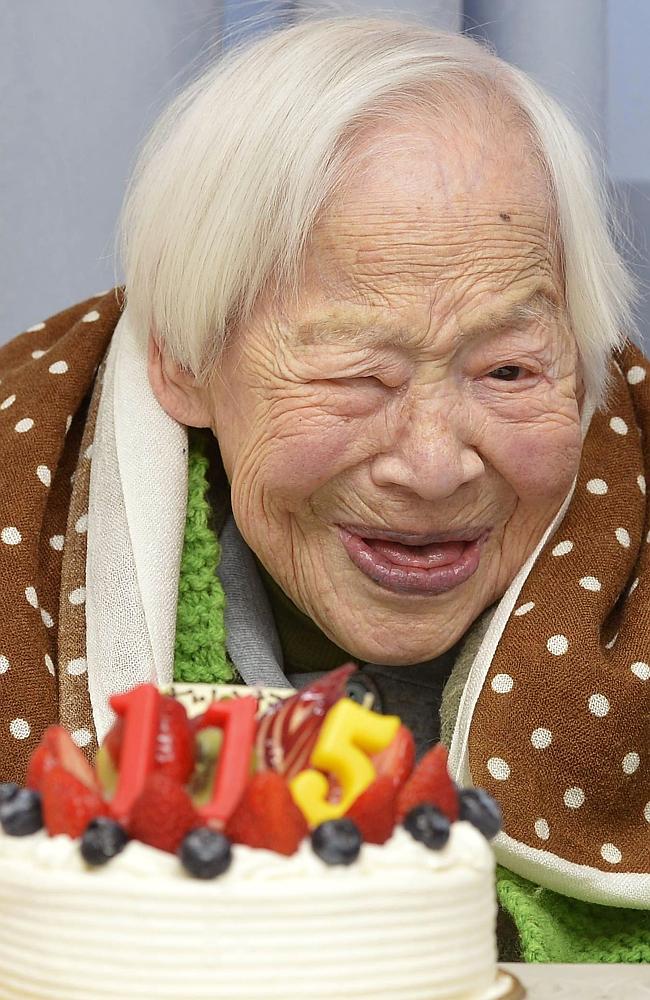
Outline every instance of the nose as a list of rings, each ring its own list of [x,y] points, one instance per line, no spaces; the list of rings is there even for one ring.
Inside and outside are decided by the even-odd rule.
[[[396,423],[388,446],[373,458],[371,465],[371,478],[377,486],[399,486],[429,501],[439,501],[453,496],[460,487],[479,478],[485,471],[484,463],[479,453],[471,443],[467,423],[459,406],[450,405],[449,400],[436,402],[428,398],[405,407]]]

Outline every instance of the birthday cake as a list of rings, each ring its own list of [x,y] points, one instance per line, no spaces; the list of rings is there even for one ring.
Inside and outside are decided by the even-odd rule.
[[[199,686],[165,695],[147,684],[111,699],[117,718],[91,767],[62,727],[48,729],[31,760],[25,788],[0,784],[0,985],[5,1000],[70,1000],[142,998],[165,1000],[492,1000],[511,995],[512,980],[496,968],[494,862],[488,841],[499,829],[498,807],[482,790],[458,790],[447,774],[445,748],[436,746],[416,764],[412,736],[396,717],[380,716],[344,696],[350,668],[344,667],[286,699],[248,689],[221,691]]]

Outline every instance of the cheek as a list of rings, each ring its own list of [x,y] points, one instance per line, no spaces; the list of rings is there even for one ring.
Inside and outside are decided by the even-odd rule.
[[[364,458],[359,453],[359,443],[368,438],[361,430],[358,421],[316,412],[302,411],[293,413],[285,411],[280,419],[273,419],[267,413],[257,430],[251,426],[247,434],[240,435],[236,448],[232,448],[232,472],[233,504],[236,496],[250,508],[262,507],[266,512],[274,511],[292,512],[298,510],[305,501],[350,467]]]
[[[566,495],[577,471],[581,452],[581,440],[579,424],[563,427],[511,428],[510,433],[503,436],[496,446],[493,463],[504,478],[524,502],[537,503],[559,500]]]

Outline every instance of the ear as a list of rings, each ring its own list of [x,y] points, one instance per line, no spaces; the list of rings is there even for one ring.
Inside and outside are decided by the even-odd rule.
[[[171,359],[163,346],[157,342],[154,336],[150,333],[148,343],[148,373],[150,385],[159,404],[166,413],[178,422],[187,426],[198,427],[207,427],[211,425],[210,412],[206,387],[199,384],[193,374]]]

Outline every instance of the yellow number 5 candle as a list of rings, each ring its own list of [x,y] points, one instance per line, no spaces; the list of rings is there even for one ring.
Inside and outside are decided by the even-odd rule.
[[[375,769],[368,756],[382,752],[396,736],[400,723],[398,716],[381,716],[348,699],[341,699],[327,714],[310,760],[313,767],[298,774],[290,783],[291,794],[312,828],[325,821],[343,816],[352,804],[375,779]],[[323,771],[336,778],[341,787],[341,800],[335,803],[328,800],[329,783]]]

